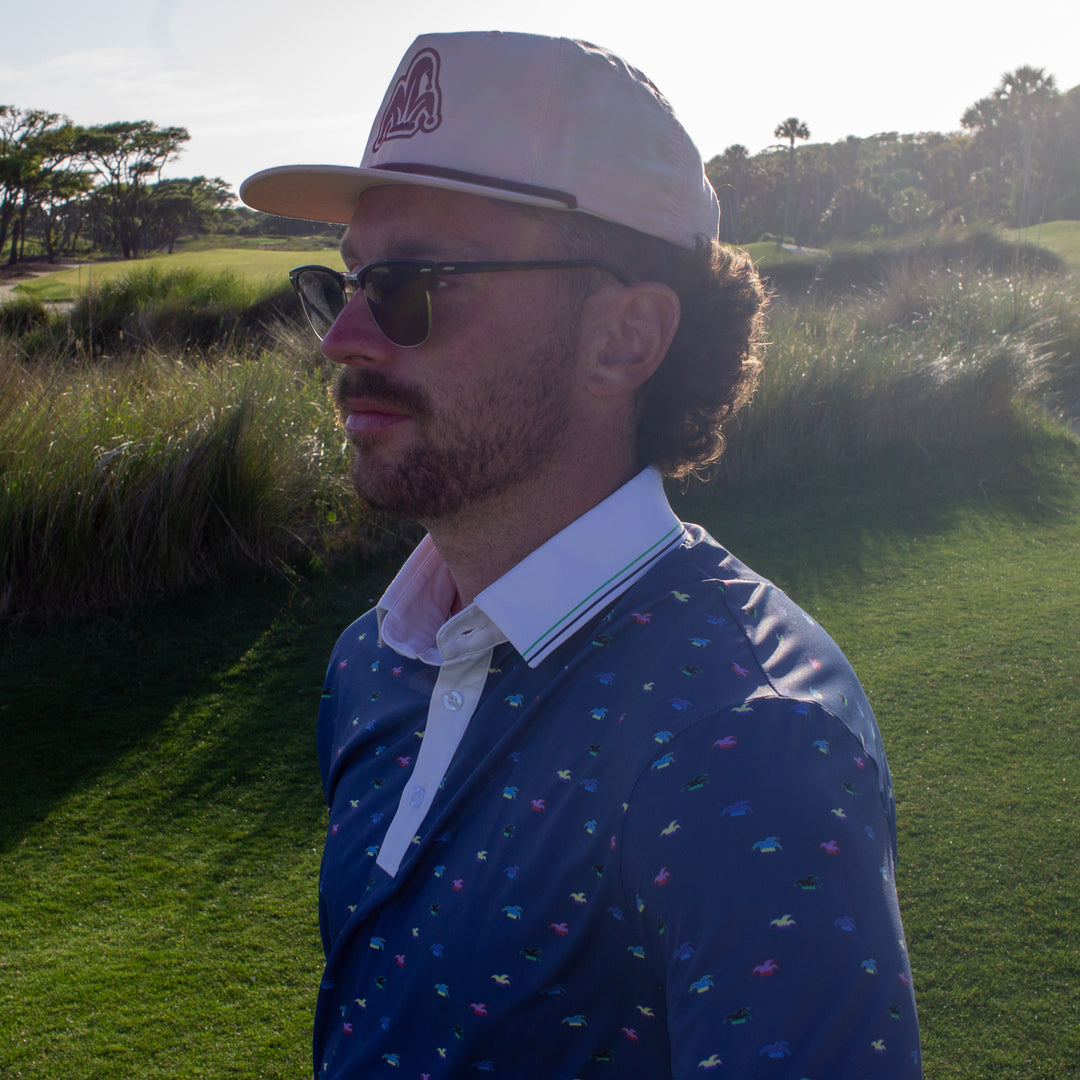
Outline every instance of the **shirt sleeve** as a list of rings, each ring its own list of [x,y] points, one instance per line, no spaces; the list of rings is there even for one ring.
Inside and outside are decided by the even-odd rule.
[[[917,1020],[894,883],[893,824],[878,781],[878,765],[844,724],[817,703],[770,697],[753,701],[702,720],[678,736],[640,775],[627,806],[620,850],[623,885],[645,953],[664,988],[673,1077],[824,1077],[834,1080],[920,1076]]]

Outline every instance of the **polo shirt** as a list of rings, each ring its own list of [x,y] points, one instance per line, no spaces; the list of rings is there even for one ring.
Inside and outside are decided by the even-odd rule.
[[[653,563],[682,541],[684,529],[666,501],[659,472],[648,468],[482,591],[469,607],[448,620],[447,614],[456,596],[456,585],[430,537],[426,536],[395,578],[376,608],[380,640],[402,656],[438,666],[438,677],[429,702],[427,723],[413,772],[378,852],[377,865],[394,875],[409,843],[422,822],[481,696],[494,649],[509,639],[531,668],[537,666],[578,628],[640,578]]]
[[[535,552],[449,620],[454,587],[430,540],[421,543],[378,605],[344,632],[331,657],[318,720],[319,760],[330,813],[320,878],[319,909],[326,964],[315,1017],[314,1060],[317,1076],[466,1078],[483,1072],[537,1080],[701,1076],[844,1078],[920,1076],[918,1026],[894,883],[895,831],[892,789],[876,723],[850,666],[816,622],[697,527],[679,523],[665,501],[658,475],[649,469]]]

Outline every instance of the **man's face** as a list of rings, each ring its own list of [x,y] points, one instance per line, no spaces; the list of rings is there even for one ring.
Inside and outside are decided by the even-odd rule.
[[[561,296],[558,271],[513,272],[444,277],[432,292],[432,333],[424,345],[406,349],[389,342],[374,324],[362,294],[354,296],[322,343],[324,354],[343,365],[334,393],[354,452],[353,479],[358,495],[370,505],[428,525],[474,508],[534,479],[560,452],[562,437],[571,419],[578,323]],[[371,189],[361,197],[342,246],[348,270],[385,258],[454,260],[558,258],[548,226],[497,200],[399,185]]]

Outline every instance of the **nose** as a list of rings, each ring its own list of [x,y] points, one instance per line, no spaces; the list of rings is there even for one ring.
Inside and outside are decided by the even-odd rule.
[[[347,366],[360,366],[385,362],[393,348],[374,322],[363,294],[358,290],[349,300],[321,342],[321,350],[328,359]]]

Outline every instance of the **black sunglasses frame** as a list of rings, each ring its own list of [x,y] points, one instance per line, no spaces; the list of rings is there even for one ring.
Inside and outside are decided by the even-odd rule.
[[[356,291],[363,291],[372,318],[386,339],[398,347],[417,347],[427,342],[432,330],[432,316],[430,296],[440,277],[493,272],[563,269],[595,269],[607,272],[625,286],[633,282],[621,271],[605,263],[592,260],[558,260],[437,262],[417,260],[382,260],[370,263],[353,272],[342,272],[317,264],[307,264],[290,269],[289,276],[312,330],[321,341]],[[402,326],[415,327],[420,322],[421,311],[403,312],[392,309],[396,297],[403,304],[417,303],[415,290],[418,285],[423,291],[424,333],[401,333]],[[319,310],[304,283],[314,278],[324,283],[319,297],[329,305],[326,310]],[[378,276],[397,276],[397,284],[383,296],[377,295],[375,280]],[[339,294],[326,292],[325,285],[329,281],[336,285]]]

